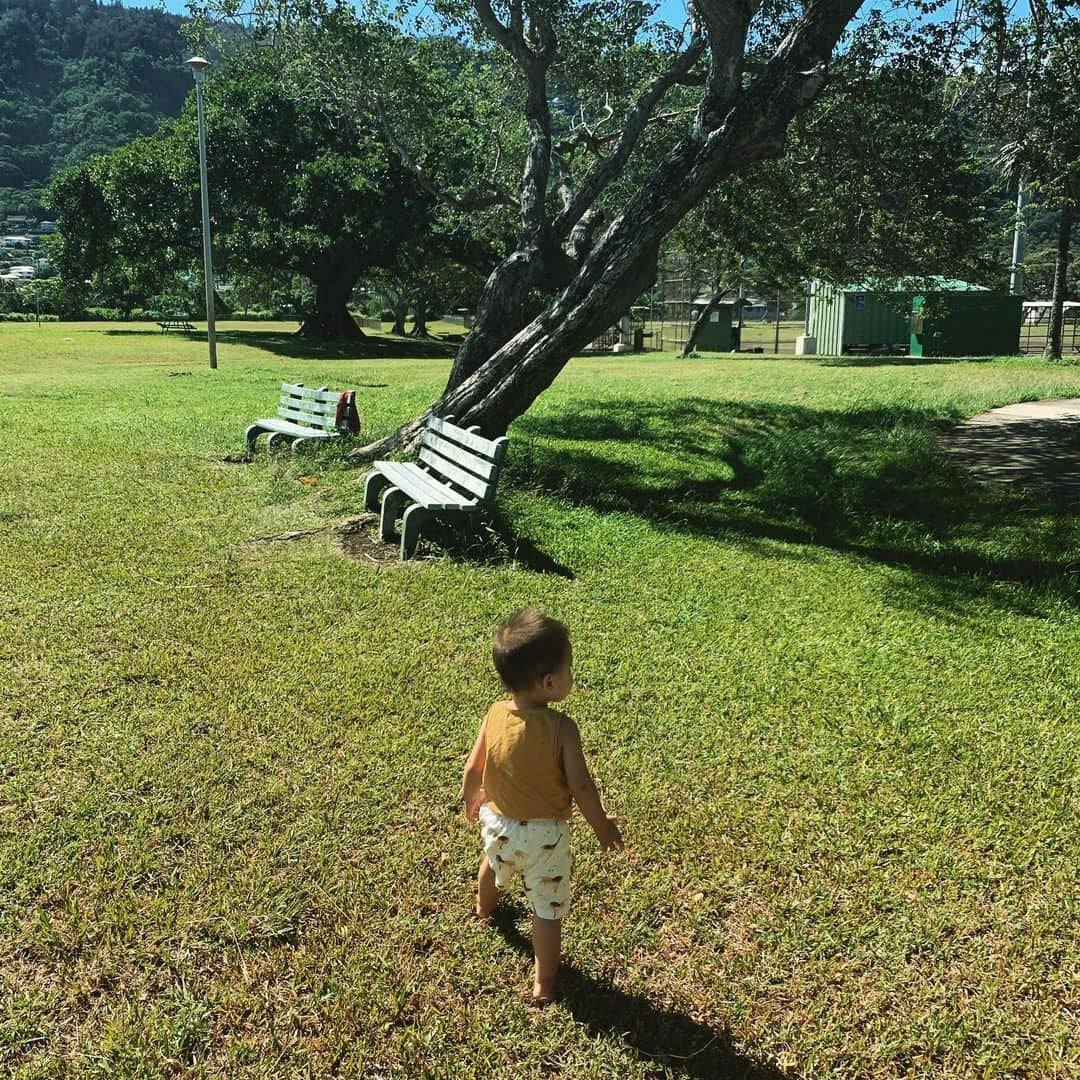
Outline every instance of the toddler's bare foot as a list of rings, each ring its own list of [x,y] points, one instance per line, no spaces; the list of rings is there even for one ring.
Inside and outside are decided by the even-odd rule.
[[[532,992],[532,1003],[538,1007],[545,1007],[557,1001],[561,996],[561,992],[556,981],[546,984],[544,984],[538,981],[534,981]]]

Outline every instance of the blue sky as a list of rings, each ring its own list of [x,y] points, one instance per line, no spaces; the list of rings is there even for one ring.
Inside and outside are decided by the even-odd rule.
[[[660,0],[657,15],[663,20],[678,25],[685,19],[685,0]],[[172,13],[186,14],[186,0],[164,0],[164,8]],[[152,0],[122,0],[127,7],[158,7],[163,6]],[[1028,0],[1016,0],[1013,10],[1013,16],[1021,17],[1028,12]],[[867,0],[863,10],[874,7],[888,8],[892,6],[890,0]],[[937,19],[951,17],[952,5],[948,5],[933,18]]]
[[[661,0],[658,15],[663,19],[670,22],[675,22],[684,18],[685,4],[682,0]],[[186,14],[186,0],[165,0],[164,6],[168,11],[179,14]],[[134,7],[155,7],[160,6],[152,0],[124,0],[125,6]]]
[[[685,10],[685,5],[682,0],[661,0],[660,15],[670,21],[680,18]],[[165,9],[173,13],[186,14],[186,0],[165,0],[164,5]],[[130,7],[156,7],[160,6],[152,0],[124,0],[124,5]]]

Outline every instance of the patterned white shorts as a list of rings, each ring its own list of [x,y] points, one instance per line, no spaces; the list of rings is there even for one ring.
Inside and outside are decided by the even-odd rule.
[[[521,821],[498,814],[485,803],[480,808],[479,814],[485,854],[495,874],[497,886],[504,889],[519,872],[522,876],[524,889],[535,914],[541,918],[555,920],[563,918],[569,908],[572,860],[570,848],[570,824],[566,821],[543,819]]]

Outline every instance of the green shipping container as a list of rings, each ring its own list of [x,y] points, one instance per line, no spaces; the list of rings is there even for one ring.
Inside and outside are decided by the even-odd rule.
[[[1018,354],[1022,313],[1022,297],[991,291],[961,282],[948,283],[964,287],[924,293],[913,297],[909,354],[914,357],[933,356],[996,356]]]
[[[889,293],[889,303],[874,295],[872,285],[833,286],[819,280],[811,282],[807,318],[807,335],[815,338],[817,354],[837,356],[856,351],[888,350],[903,351],[909,341],[910,327],[907,313],[910,293]]]

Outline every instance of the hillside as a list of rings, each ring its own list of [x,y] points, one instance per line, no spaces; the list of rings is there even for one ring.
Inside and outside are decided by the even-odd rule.
[[[164,118],[178,115],[185,96],[191,90],[191,79],[183,64],[186,48],[179,32],[183,19],[160,11],[99,4],[92,0],[0,0],[0,205],[33,210],[37,194],[56,170],[153,130]]]

